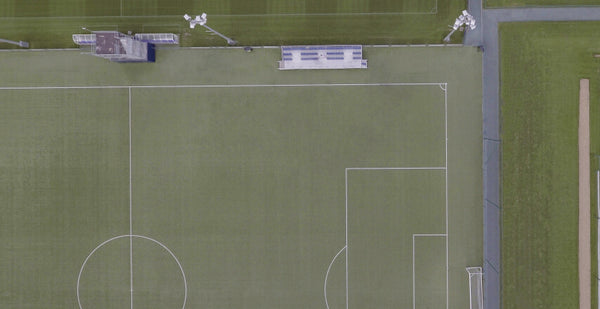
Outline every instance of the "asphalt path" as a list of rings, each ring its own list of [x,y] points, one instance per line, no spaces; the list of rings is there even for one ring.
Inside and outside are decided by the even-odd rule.
[[[600,20],[600,6],[568,7],[550,7],[495,9],[483,9],[481,0],[469,0],[468,9],[478,22],[478,27],[474,30],[467,31],[464,38],[464,45],[479,46],[483,52],[483,104],[482,108],[483,118],[483,151],[484,243],[484,309],[501,309],[501,295],[501,213],[502,207],[500,199],[500,162],[501,154],[500,125],[500,82],[498,24],[504,22],[545,21],[583,21]]]

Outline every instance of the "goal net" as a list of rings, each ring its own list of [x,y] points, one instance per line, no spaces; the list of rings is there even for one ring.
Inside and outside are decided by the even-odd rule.
[[[470,308],[473,309],[483,309],[483,273],[481,267],[467,267],[466,270],[468,272],[469,280]]]

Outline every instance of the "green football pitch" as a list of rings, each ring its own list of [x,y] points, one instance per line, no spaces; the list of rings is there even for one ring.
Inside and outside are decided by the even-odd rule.
[[[470,47],[424,48],[366,48],[369,70],[283,72],[275,69],[279,49],[258,49],[248,54],[239,49],[159,50],[159,62],[152,64],[112,64],[74,51],[0,52],[0,65],[7,69],[0,76],[0,163],[4,177],[0,179],[1,204],[0,231],[0,272],[5,283],[0,300],[2,308],[466,308],[470,304],[466,267],[482,265],[481,150],[481,55]]]
[[[129,31],[140,33],[173,32],[181,35],[180,39],[182,46],[205,46],[226,45],[225,41],[218,37],[209,35],[202,29],[190,29],[182,17],[185,14],[195,15],[207,12],[210,26],[237,40],[241,45],[324,44],[409,44],[440,43],[450,30],[449,26],[466,6],[466,0],[242,0],[26,0],[1,0],[0,5],[0,23],[3,38],[19,41],[28,41],[31,48],[60,48],[75,47],[70,36],[75,33],[87,33],[80,28],[85,27],[92,30],[117,30],[125,33]],[[453,42],[461,42],[461,33],[453,35]],[[2,48],[14,48],[6,43]]]

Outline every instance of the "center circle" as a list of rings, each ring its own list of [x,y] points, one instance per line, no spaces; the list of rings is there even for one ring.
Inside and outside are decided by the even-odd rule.
[[[187,281],[182,265],[170,249],[160,242],[147,236],[126,234],[113,237],[101,243],[91,251],[84,261],[80,269],[77,280],[77,300],[80,309],[85,309],[92,305],[82,303],[82,299],[94,304],[95,308],[103,301],[110,301],[112,308],[116,301],[126,302],[125,308],[135,308],[136,303],[141,303],[140,308],[148,308],[148,304],[143,301],[154,303],[165,301],[174,308],[179,308],[180,305],[172,305],[174,296],[184,299],[176,302],[181,304],[181,309],[185,308],[187,297]],[[180,279],[176,279],[173,270],[177,273],[178,268]],[[182,281],[183,293],[181,293],[181,288],[176,288]],[[171,291],[175,287],[179,292]]]

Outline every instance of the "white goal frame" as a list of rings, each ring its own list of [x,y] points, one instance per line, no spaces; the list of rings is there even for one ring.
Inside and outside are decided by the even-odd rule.
[[[467,267],[466,270],[468,274],[469,278],[469,291],[470,309],[483,309],[483,274],[482,267]]]

